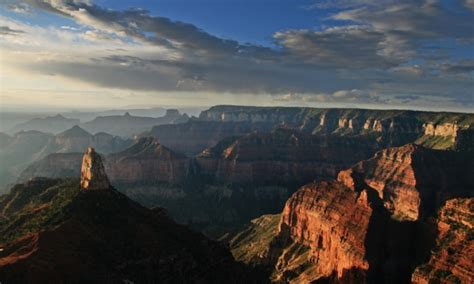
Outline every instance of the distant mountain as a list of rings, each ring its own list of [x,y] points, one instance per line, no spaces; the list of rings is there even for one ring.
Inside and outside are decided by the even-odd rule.
[[[18,124],[9,130],[10,133],[15,133],[21,131],[35,130],[43,132],[56,134],[70,128],[75,125],[77,125],[81,122],[77,119],[67,118],[59,114],[58,115],[41,118],[35,118],[27,121],[23,123]]]
[[[164,124],[173,124],[186,122],[189,118],[186,114],[181,115],[178,110],[167,110],[165,116],[156,118],[152,117],[131,116],[128,112],[121,116],[113,115],[115,116],[103,116],[97,117],[92,121],[81,124],[81,127],[92,133],[104,132],[123,137],[132,137],[150,129],[154,126]]]
[[[148,108],[140,107],[142,108],[134,107],[128,107],[130,108],[121,109],[98,111],[74,111],[62,112],[65,116],[79,119],[84,122],[90,121],[97,117],[102,116],[123,116],[127,111],[131,116],[152,117],[161,117],[166,115],[167,108],[161,107],[154,107]],[[180,107],[179,110],[181,113],[185,113],[191,116],[198,116],[200,112],[205,108],[202,107]]]
[[[122,150],[131,145],[134,141],[125,139],[105,133],[98,133],[94,136],[78,126],[73,127],[56,135],[35,131],[22,131],[17,133],[12,137],[1,135],[4,144],[0,149],[0,178],[0,192],[17,179],[22,171],[30,164],[41,159],[52,153],[64,153],[81,152],[89,146],[95,147],[105,153],[109,153]]]
[[[78,179],[68,180],[34,179],[24,184],[16,185],[9,194],[0,197],[0,281],[6,283],[39,283],[53,281],[57,283],[236,283],[261,283],[262,279],[241,264],[236,263],[225,247],[173,222],[162,209],[147,209],[132,201],[109,185],[104,174],[100,157],[90,149],[84,156],[82,169],[81,186]]]
[[[0,133],[0,147],[4,147],[7,146],[12,140],[14,138],[9,135],[5,133],[1,132]]]

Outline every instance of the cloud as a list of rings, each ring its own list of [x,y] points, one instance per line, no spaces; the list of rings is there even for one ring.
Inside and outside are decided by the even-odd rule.
[[[9,3],[11,4],[7,4],[7,8],[11,11],[22,14],[27,14],[31,12],[31,8],[28,4],[24,3]]]
[[[45,10],[67,16],[72,18],[78,22],[91,28],[122,37],[126,36],[144,43],[182,50],[201,56],[209,57],[238,56],[242,54],[246,56],[251,55],[266,57],[268,53],[272,53],[272,49],[254,45],[243,45],[233,40],[219,38],[208,33],[191,24],[177,21],[173,21],[165,17],[151,16],[147,10],[135,8],[122,11],[115,11],[91,4],[90,1],[81,1],[51,0],[47,1],[37,0],[30,0],[29,3],[34,6]]]
[[[0,26],[0,35],[18,35],[24,33],[24,31],[12,29],[10,27],[6,26]]]
[[[474,59],[470,59],[472,60],[467,60],[459,62],[457,62],[445,63],[441,65],[441,70],[447,73],[461,74],[462,73],[469,73],[474,72]]]
[[[474,0],[464,0],[464,4],[466,7],[471,9],[474,10]]]
[[[383,49],[381,42],[384,41],[384,35],[380,33],[370,30],[364,27],[351,26],[328,29],[323,31],[299,30],[293,30],[276,33],[274,37],[277,41],[287,49],[290,54],[305,61],[322,66],[329,66],[347,68],[377,67],[382,68],[393,65],[397,65],[401,62],[395,57],[384,56],[382,53]]]
[[[274,45],[267,47],[254,44],[246,44],[212,35],[194,25],[152,15],[146,10],[135,8],[119,11],[97,6],[90,1],[70,0],[29,0],[22,4],[66,17],[76,22],[79,28],[70,26],[54,27],[37,27],[4,19],[3,23],[15,30],[28,32],[28,37],[4,37],[2,48],[11,51],[11,64],[30,72],[51,74],[106,88],[132,90],[174,92],[200,92],[218,94],[271,94],[277,101],[324,102],[405,103],[420,102],[424,97],[434,104],[444,102],[472,104],[472,65],[467,58],[452,60],[451,49],[472,47],[474,38],[472,23],[473,12],[465,8],[472,1],[459,2],[459,9],[447,9],[436,0],[367,1],[361,0],[319,1],[310,9],[327,9],[329,28],[294,30],[280,30],[273,35]]]

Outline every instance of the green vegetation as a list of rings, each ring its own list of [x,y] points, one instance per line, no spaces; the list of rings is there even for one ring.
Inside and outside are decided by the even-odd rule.
[[[278,226],[280,218],[280,214],[276,214],[274,215],[264,215],[256,219],[252,220],[250,225],[237,235],[233,236],[229,242],[232,254],[236,260],[248,263],[256,258],[269,248],[270,243],[277,234],[278,230]]]
[[[41,230],[46,230],[61,223],[67,213],[67,207],[80,191],[78,179],[69,179],[56,182],[58,183],[52,186],[47,181],[21,185],[14,190],[8,195],[2,196],[0,202],[8,199],[8,206],[15,204],[15,210],[11,213],[6,212],[0,222],[0,243],[5,243],[29,233]]]
[[[425,147],[434,149],[445,150],[450,149],[454,147],[454,138],[451,136],[441,136],[423,135],[415,141],[415,144],[421,145]]]

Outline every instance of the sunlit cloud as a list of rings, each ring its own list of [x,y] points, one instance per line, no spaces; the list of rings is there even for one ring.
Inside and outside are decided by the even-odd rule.
[[[219,103],[224,98],[244,96],[265,97],[271,102],[315,104],[319,102],[344,103],[385,104],[435,106],[441,102],[452,107],[474,105],[472,94],[474,87],[472,58],[452,59],[448,50],[462,45],[473,48],[474,34],[472,27],[473,11],[469,9],[472,1],[461,1],[458,8],[464,10],[459,14],[445,8],[437,1],[319,1],[307,9],[339,8],[328,17],[331,21],[341,21],[338,25],[313,29],[292,29],[279,31],[272,35],[275,47],[266,47],[255,44],[243,44],[235,40],[217,37],[192,24],[174,21],[164,17],[152,15],[147,11],[139,8],[117,11],[98,6],[91,1],[47,1],[31,0],[14,4],[32,13],[45,11],[74,21],[72,25],[44,26],[34,25],[5,16],[0,18],[2,64],[6,70],[16,70],[30,76],[49,76],[51,89],[59,82],[68,82],[72,87],[86,84],[90,89],[127,92],[155,93],[158,97],[170,92],[178,94],[188,93],[203,94],[210,104]],[[432,41],[451,41],[450,45],[437,44],[434,49]],[[14,11],[13,3],[7,3],[7,8]]]

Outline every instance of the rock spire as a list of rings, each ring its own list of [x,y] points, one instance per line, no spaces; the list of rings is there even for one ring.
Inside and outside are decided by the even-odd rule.
[[[87,190],[106,190],[111,188],[110,184],[103,165],[102,160],[99,154],[95,152],[94,148],[88,147],[83,157],[81,171],[81,179],[80,184],[82,189]]]

